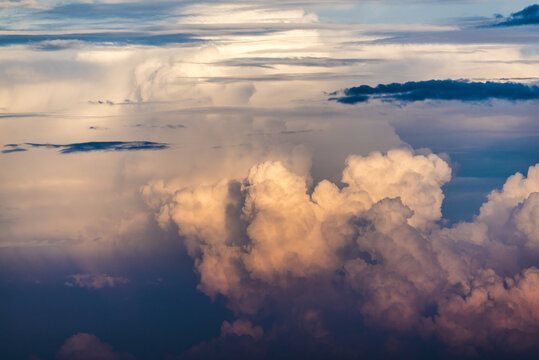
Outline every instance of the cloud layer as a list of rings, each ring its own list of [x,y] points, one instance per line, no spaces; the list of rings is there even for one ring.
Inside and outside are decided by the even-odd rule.
[[[338,96],[329,98],[345,104],[354,104],[367,102],[372,99],[380,99],[384,101],[393,101],[410,102],[430,100],[484,101],[491,99],[500,99],[513,101],[522,100],[530,100],[539,99],[539,87],[535,85],[528,85],[517,83],[506,82],[502,83],[496,82],[471,82],[463,80],[428,80],[430,81],[408,82],[404,83],[380,84],[375,87],[364,85],[343,90],[343,96]],[[339,95],[339,93],[333,93],[333,95]]]

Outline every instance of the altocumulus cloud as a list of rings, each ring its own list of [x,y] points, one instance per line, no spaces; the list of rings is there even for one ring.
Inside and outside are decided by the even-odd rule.
[[[539,87],[535,85],[530,85],[508,82],[472,82],[464,80],[431,80],[427,81],[415,81],[403,83],[380,84],[375,87],[363,85],[342,90],[331,94],[335,96],[329,99],[346,104],[366,103],[371,99],[380,99],[386,101],[391,101],[412,102],[430,100],[484,101],[491,99],[500,99],[512,101],[528,100],[539,99]]]
[[[141,190],[149,205],[156,209],[156,219],[165,230],[171,222],[177,226],[200,277],[199,290],[213,298],[223,298],[240,320],[222,323],[221,338],[196,348],[201,355],[213,352],[205,347],[227,348],[223,342],[234,341],[267,342],[289,338],[297,347],[299,336],[330,349],[324,356],[332,358],[356,358],[360,349],[369,358],[388,357],[380,352],[389,343],[404,343],[412,337],[438,340],[446,349],[462,356],[499,352],[504,355],[527,354],[537,350],[536,340],[539,335],[539,269],[533,266],[539,259],[539,164],[529,168],[527,177],[517,173],[509,178],[502,189],[491,193],[473,222],[463,222],[451,227],[440,226],[443,184],[450,180],[451,170],[445,161],[433,154],[417,155],[409,150],[398,149],[366,156],[349,156],[342,177],[343,188],[324,179],[309,192],[306,178],[293,173],[278,161],[262,162],[252,167],[244,178],[230,179],[187,187],[163,187],[162,182],[149,184]],[[256,322],[265,315],[272,314],[271,321]],[[377,345],[369,344],[375,334]]]

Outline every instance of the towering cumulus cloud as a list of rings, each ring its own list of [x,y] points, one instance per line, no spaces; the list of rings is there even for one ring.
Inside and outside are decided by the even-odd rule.
[[[383,154],[376,152],[366,156],[350,156],[343,172],[341,187],[324,179],[310,191],[305,178],[291,172],[280,162],[263,162],[252,167],[245,178],[228,180],[168,191],[149,184],[143,191],[151,199],[157,191],[166,199],[160,209],[157,219],[164,228],[170,220],[176,224],[200,275],[199,289],[211,297],[224,296],[230,308],[237,313],[255,319],[264,305],[293,308],[295,323],[287,325],[332,342],[340,330],[331,325],[331,316],[344,312],[369,328],[398,333],[411,332],[423,337],[435,336],[457,352],[470,354],[477,349],[492,350],[498,347],[511,351],[529,351],[539,333],[539,270],[530,266],[539,260],[539,241],[537,237],[539,222],[539,165],[530,168],[527,179],[519,174],[511,176],[501,191],[493,191],[473,222],[442,229],[436,222],[441,219],[442,185],[450,180],[451,171],[446,162],[436,155],[414,155],[411,151],[399,149]],[[233,328],[227,322],[223,328]]]

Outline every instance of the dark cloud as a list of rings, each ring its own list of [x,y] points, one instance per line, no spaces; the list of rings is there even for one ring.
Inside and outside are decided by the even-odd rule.
[[[500,99],[512,101],[539,99],[539,87],[535,85],[529,85],[517,83],[505,82],[501,83],[495,82],[471,82],[464,80],[431,80],[425,81],[385,84],[380,84],[375,87],[364,85],[343,90],[342,92],[335,92],[331,94],[336,96],[329,99],[346,104],[353,104],[367,102],[371,99],[380,99],[386,101],[395,101],[410,102],[430,100],[484,101],[491,99]]]
[[[320,57],[298,57],[276,58],[256,57],[254,58],[238,58],[216,63],[219,65],[239,67],[251,67],[272,68],[276,65],[289,65],[296,66],[319,67],[333,67],[348,66],[359,63],[367,63],[380,61],[380,59],[339,59]]]
[[[7,153],[20,152],[27,151],[27,149],[21,148],[10,148],[12,149],[7,149],[2,151],[2,153]]]
[[[4,114],[0,114],[0,119],[5,118],[7,119],[12,118],[18,118],[37,117],[44,117],[48,116],[47,114],[39,113],[2,113]]]
[[[495,26],[514,26],[531,25],[535,25],[539,24],[539,4],[535,4],[530,6],[529,6],[522,10],[518,12],[512,14],[508,17],[502,19],[504,20],[493,25]]]
[[[135,32],[97,32],[93,33],[48,34],[8,34],[0,35],[0,46],[19,45],[30,45],[35,49],[51,51],[64,49],[72,46],[78,42],[85,42],[103,44],[107,44],[126,45],[133,44],[153,46],[161,46],[169,44],[197,42],[202,40],[196,38],[193,34],[183,33],[172,33],[162,34]]]
[[[128,142],[113,141],[109,142],[95,142],[75,143],[63,145],[51,144],[46,144],[26,143],[33,147],[60,148],[60,152],[65,154],[79,152],[102,151],[121,151],[144,150],[159,150],[166,149],[169,145],[165,143],[160,143],[145,141],[134,141]]]
[[[24,145],[14,144],[7,144],[11,148],[2,152],[7,153],[19,151],[26,151],[25,145],[29,147],[40,148],[45,148],[60,149],[60,152],[64,154],[80,152],[103,151],[123,151],[146,150],[162,150],[168,148],[170,144],[145,141],[132,141],[128,142],[116,141],[112,141],[108,142],[90,142],[66,144],[51,144],[29,143],[25,143]]]
[[[287,135],[296,134],[309,133],[314,131],[316,130],[310,129],[303,129],[299,130],[295,130],[281,131],[280,134]]]

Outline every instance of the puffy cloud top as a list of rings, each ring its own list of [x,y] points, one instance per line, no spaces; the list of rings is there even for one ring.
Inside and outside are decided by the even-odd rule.
[[[493,191],[473,222],[457,224],[449,228],[441,228],[435,222],[441,218],[442,185],[450,179],[451,171],[448,165],[436,155],[415,155],[410,150],[397,149],[384,154],[375,152],[367,156],[349,156],[343,173],[342,188],[324,179],[310,191],[305,177],[293,173],[278,161],[263,162],[252,167],[244,179],[225,179],[217,183],[182,188],[166,199],[159,190],[157,194],[164,201],[157,217],[163,227],[171,220],[176,223],[200,274],[200,290],[213,297],[223,294],[229,306],[243,318],[233,323],[224,322],[221,331],[224,340],[229,334],[264,339],[265,330],[249,321],[268,302],[292,308],[297,327],[316,337],[329,339],[340,330],[331,326],[330,315],[339,308],[338,302],[353,304],[353,309],[349,315],[373,328],[434,335],[463,355],[471,348],[493,349],[494,339],[506,349],[529,349],[534,346],[532,339],[539,334],[539,306],[536,292],[539,270],[528,264],[539,261],[537,231],[539,224],[539,165],[530,168],[527,177],[517,174],[509,178],[501,191]],[[150,186],[144,192],[150,201],[152,191]],[[527,265],[520,261],[527,257]]]

